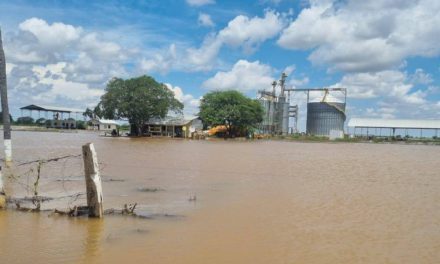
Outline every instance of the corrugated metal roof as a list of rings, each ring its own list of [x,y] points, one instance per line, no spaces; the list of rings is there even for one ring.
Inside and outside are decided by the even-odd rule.
[[[348,123],[348,127],[359,127],[382,128],[391,128],[414,129],[440,129],[440,120],[423,120],[417,119],[419,120],[403,119],[381,119],[359,118],[351,118]]]
[[[68,108],[64,107],[53,106],[37,105],[33,104],[23,107],[22,107],[19,109],[26,110],[35,110],[56,112],[75,113],[82,113],[85,111],[81,109]]]
[[[147,125],[170,125],[181,126],[185,125],[189,123],[195,119],[197,119],[198,118],[188,119],[183,119],[183,117],[167,117],[163,119],[157,118],[153,118],[146,122]]]

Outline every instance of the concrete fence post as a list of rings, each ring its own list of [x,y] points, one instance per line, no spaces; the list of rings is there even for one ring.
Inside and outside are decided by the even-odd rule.
[[[89,211],[89,216],[94,217],[103,218],[103,198],[101,180],[98,161],[97,156],[93,143],[88,143],[82,146],[82,150],[84,163],[85,176],[86,184],[87,200],[87,204]]]
[[[0,209],[2,209],[6,208],[6,196],[4,190],[2,170],[1,165],[0,167]]]

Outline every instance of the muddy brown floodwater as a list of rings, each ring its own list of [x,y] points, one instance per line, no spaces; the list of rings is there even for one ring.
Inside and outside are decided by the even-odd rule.
[[[107,216],[102,220],[52,216],[46,213],[24,213],[11,210],[0,212],[0,263],[264,263],[440,263],[440,147],[415,145],[303,143],[272,141],[199,141],[164,139],[103,138],[93,133],[61,133],[15,132],[14,137],[14,156],[17,163],[38,159],[80,154],[82,144],[94,141],[102,169],[105,208],[120,207],[126,203],[138,203],[138,212],[152,218],[146,219],[118,216]],[[71,196],[84,191],[82,160],[77,157],[42,165],[39,195],[55,197],[55,200],[43,204],[43,208],[65,208],[86,202],[80,193],[76,199]],[[8,192],[16,197],[31,196],[35,173],[35,164],[15,168],[12,172],[15,178],[8,178]],[[197,201],[188,201],[195,195]]]

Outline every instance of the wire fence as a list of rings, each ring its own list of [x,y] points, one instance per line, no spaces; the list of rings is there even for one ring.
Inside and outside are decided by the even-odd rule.
[[[81,154],[72,154],[46,159],[39,159],[27,161],[16,161],[9,167],[4,169],[4,176],[6,180],[6,192],[8,196],[8,202],[14,204],[18,207],[24,206],[41,210],[50,210],[56,208],[69,208],[85,201],[85,188],[83,163]]]

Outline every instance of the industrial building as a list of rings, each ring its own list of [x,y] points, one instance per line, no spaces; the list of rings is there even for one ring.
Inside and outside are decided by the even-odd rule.
[[[291,105],[290,93],[305,92],[307,96],[307,112],[306,133],[310,135],[321,136],[343,137],[344,133],[344,125],[346,118],[345,110],[346,106],[347,90],[344,88],[333,88],[299,89],[285,87],[287,75],[283,73],[279,81],[273,81],[271,91],[262,90],[258,91],[258,98],[265,111],[263,121],[260,125],[259,130],[261,134],[278,135],[284,135],[298,132],[298,112],[299,114],[298,104]],[[311,98],[311,94],[316,96],[318,94],[317,98]],[[275,94],[279,86],[279,95]],[[293,123],[291,127],[290,120],[293,117]]]
[[[295,133],[297,130],[298,105],[292,106],[290,104],[290,92],[286,98],[285,87],[286,89],[285,83],[287,76],[284,72],[278,82],[274,81],[272,84],[272,91],[260,90],[258,92],[258,99],[263,107],[264,109],[264,113],[263,120],[259,127],[259,132],[263,134],[274,135],[285,135],[289,133],[289,121],[290,117],[295,118],[294,127]],[[277,86],[281,89],[279,95],[276,94]]]
[[[415,132],[421,137],[428,135],[428,130],[434,136],[438,137],[438,133],[440,129],[440,120],[423,120],[419,119],[415,120],[407,119],[382,119],[360,118],[351,118],[348,123],[348,127],[351,128],[354,136],[360,135],[361,136],[368,136],[372,135],[383,136],[396,136],[396,131],[400,130],[405,136],[408,136],[410,132]]]

